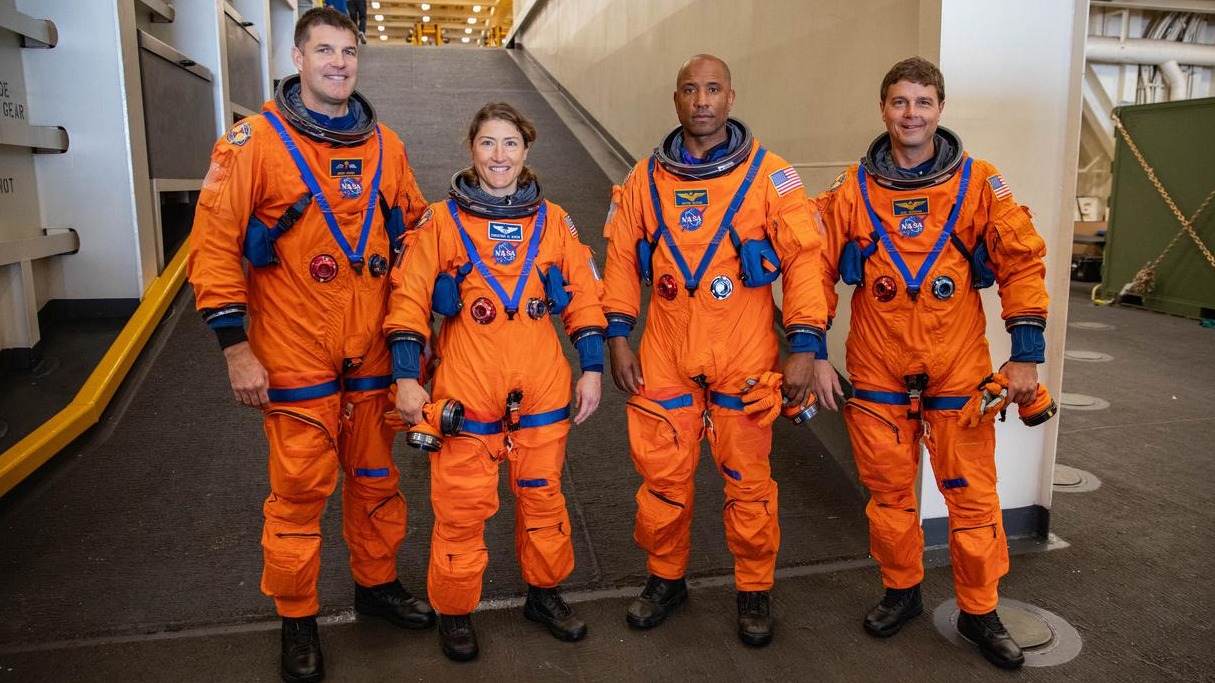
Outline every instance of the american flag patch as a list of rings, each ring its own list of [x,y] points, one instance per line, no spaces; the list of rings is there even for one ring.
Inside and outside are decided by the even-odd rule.
[[[1004,199],[1010,197],[1012,194],[1011,190],[1004,181],[999,173],[988,178],[987,181],[991,186],[994,194],[997,199]]]
[[[796,170],[791,165],[768,175],[773,184],[779,196],[783,196],[792,190],[803,187],[802,181]]]
[[[571,217],[567,213],[563,219],[568,227],[571,234],[576,238],[578,237],[578,232],[576,227]]]

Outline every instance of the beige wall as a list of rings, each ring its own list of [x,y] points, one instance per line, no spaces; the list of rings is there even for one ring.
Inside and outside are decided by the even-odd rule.
[[[732,0],[540,0],[531,4],[525,27],[516,35],[519,42],[636,158],[645,156],[676,123],[672,100],[676,72],[685,59],[701,51],[715,54],[730,63],[737,97],[733,114],[747,122],[766,145],[798,166],[809,189],[824,189],[847,162],[856,160],[881,126],[877,113],[877,86],[889,65],[910,53],[937,59],[938,3],[907,0],[763,0],[742,3]],[[862,17],[882,16],[886,19],[865,29],[871,39],[858,41],[856,27]]]

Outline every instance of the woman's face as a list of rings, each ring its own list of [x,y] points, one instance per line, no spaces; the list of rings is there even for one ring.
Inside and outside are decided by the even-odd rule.
[[[499,196],[508,196],[517,190],[517,180],[523,168],[528,154],[521,131],[512,123],[498,119],[490,119],[481,124],[472,143],[471,153],[473,166],[482,189],[490,195]]]

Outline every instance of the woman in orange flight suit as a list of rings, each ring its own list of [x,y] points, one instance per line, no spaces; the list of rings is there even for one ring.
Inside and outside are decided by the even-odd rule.
[[[529,589],[524,616],[545,625],[560,640],[575,641],[585,636],[586,628],[562,599],[556,586],[572,572],[574,562],[570,523],[560,485],[570,418],[571,372],[549,316],[559,313],[580,355],[582,374],[576,383],[574,424],[584,421],[599,405],[605,325],[591,251],[579,242],[573,222],[559,206],[543,199],[536,177],[523,165],[536,132],[529,121],[507,103],[490,103],[476,113],[468,133],[473,167],[454,175],[449,200],[433,204],[409,238],[402,266],[393,270],[394,289],[385,329],[393,352],[398,412],[407,424],[419,423],[427,400],[457,399],[464,404],[466,419],[462,434],[445,439],[440,450],[431,456],[432,499],[435,515],[428,580],[428,594],[438,612],[442,650],[449,658],[466,662],[479,652],[470,616],[481,597],[482,576],[489,560],[484,538],[485,521],[497,511],[498,462],[509,462],[511,488],[516,497],[516,551]],[[430,338],[432,311],[445,316],[434,350],[437,364],[431,396],[418,382],[422,350]]]

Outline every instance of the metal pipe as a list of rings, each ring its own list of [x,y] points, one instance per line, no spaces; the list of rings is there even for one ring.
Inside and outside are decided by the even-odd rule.
[[[1158,65],[1160,70],[1161,75],[1169,89],[1169,101],[1171,102],[1186,99],[1188,82],[1185,75],[1176,60],[1168,60]]]
[[[1215,45],[1210,45],[1157,40],[1137,39],[1120,40],[1112,37],[1089,37],[1086,46],[1086,58],[1090,61],[1111,63],[1161,65],[1170,60],[1180,64],[1208,67],[1215,67]]]

